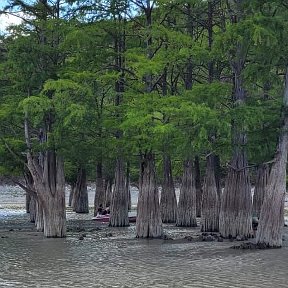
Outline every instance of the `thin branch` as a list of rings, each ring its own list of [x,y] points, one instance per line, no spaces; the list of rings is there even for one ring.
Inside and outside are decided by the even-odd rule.
[[[27,166],[27,164],[21,157],[21,156],[14,151],[13,150],[8,144],[5,140],[5,139],[1,137],[2,142],[3,142],[5,147],[10,153],[10,154],[14,156],[14,158],[22,163],[26,166]]]
[[[35,196],[37,196],[37,194],[35,190],[33,190],[22,183],[12,178],[11,180],[16,184],[19,186],[29,194]]]

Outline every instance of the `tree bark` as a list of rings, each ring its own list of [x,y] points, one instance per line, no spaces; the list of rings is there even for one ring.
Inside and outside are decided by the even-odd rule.
[[[78,172],[76,184],[74,190],[74,211],[77,213],[89,213],[88,193],[87,188],[87,182],[86,169],[82,167],[78,169]]]
[[[219,200],[216,183],[215,176],[215,155],[210,154],[207,159],[207,163],[206,174],[204,182],[203,191],[202,207],[201,230],[203,232],[215,232],[219,230]]]
[[[103,175],[102,166],[102,162],[98,162],[96,168],[96,188],[94,202],[94,216],[96,216],[99,208],[101,204],[104,209],[106,204],[105,201],[105,191]]]
[[[25,199],[26,197],[25,201],[25,205],[26,213],[30,213],[30,204],[31,198],[30,194],[26,192]]]
[[[29,191],[28,191],[26,191],[26,212],[30,214],[30,221],[31,223],[35,223],[36,217],[36,200],[37,196],[36,193],[34,193],[28,192],[31,191],[34,191],[34,183],[33,178],[31,174],[28,169],[25,169],[24,175],[26,187],[28,188]]]
[[[288,111],[287,113],[288,106],[288,67],[286,67],[285,87],[283,101],[284,110],[283,113],[283,123],[280,137],[279,138],[278,149],[275,157],[275,161],[272,165],[268,181],[267,189],[261,210],[260,219],[256,236],[256,244],[264,244],[268,247],[282,247],[282,239],[284,223],[284,208],[286,188],[286,170],[288,146]]]
[[[163,233],[159,201],[159,195],[156,183],[154,156],[151,152],[146,153],[141,160],[139,185],[140,187],[139,192],[139,196],[137,209],[136,232],[136,237],[143,238],[157,238],[161,237]]]
[[[250,237],[252,230],[252,201],[250,181],[246,151],[247,139],[242,119],[235,117],[232,120],[232,138],[233,156],[229,168],[224,191],[221,198],[221,206],[219,218],[219,231],[223,237]],[[243,79],[243,71],[245,66],[246,58],[249,46],[249,39],[244,38],[236,44],[230,64],[233,74],[233,87],[232,100],[235,108],[245,105],[246,100]],[[244,16],[243,7],[244,1],[238,0],[233,2],[233,10],[230,11],[231,23],[236,25],[241,22]]]
[[[28,166],[34,181],[34,186],[38,196],[37,223],[37,228],[41,229],[41,211],[43,214],[43,224],[44,236],[49,237],[66,237],[66,228],[65,185],[63,161],[57,157],[55,151],[48,151],[44,153],[44,163],[43,167],[39,166],[38,159],[33,158],[30,152],[27,152]]]
[[[162,222],[165,223],[174,223],[176,222],[177,214],[177,202],[174,185],[172,173],[171,161],[170,157],[166,153],[163,157],[163,160],[164,180],[161,194],[160,207]]]
[[[30,196],[29,211],[30,221],[31,223],[35,223],[36,219],[36,196]]]
[[[269,175],[269,167],[267,164],[263,164],[258,167],[257,172],[255,187],[253,198],[252,216],[255,217],[259,218],[262,205],[264,200],[265,192],[267,188],[268,179]]]
[[[126,175],[126,190],[128,194],[128,211],[130,211],[132,207],[131,198],[130,183],[130,164],[131,163],[127,162]]]
[[[194,161],[195,177],[196,198],[196,215],[197,217],[201,217],[202,199],[202,193],[201,180],[200,167],[199,158],[200,157],[196,156]]]
[[[73,200],[74,197],[75,183],[72,183],[70,186],[70,190],[68,204],[69,207],[74,207]]]
[[[105,197],[105,203],[106,207],[110,207],[112,200],[112,194],[113,188],[112,179],[108,179],[107,181],[106,179]]]
[[[182,182],[180,193],[178,206],[177,213],[177,217],[176,226],[191,227],[197,227],[196,212],[196,195],[195,178],[193,174],[193,161],[187,160],[184,162]]]
[[[220,161],[220,157],[219,155],[215,155],[214,157],[215,167],[215,178],[217,190],[219,202],[219,208],[220,210],[221,197],[222,193],[221,184],[221,170]]]
[[[111,208],[110,217],[110,221],[109,226],[114,227],[120,227],[129,226],[128,211],[128,194],[126,189],[124,160],[122,158],[118,158],[116,161],[115,178],[115,187],[112,196]]]
[[[36,213],[35,222],[36,230],[40,232],[43,232],[44,230],[44,221],[43,214],[42,203],[41,205],[39,198],[38,200],[38,196],[35,200],[36,208]]]
[[[224,238],[231,237],[235,238],[239,235],[241,237],[250,237],[252,229],[252,208],[251,189],[249,177],[249,172],[247,166],[248,165],[245,152],[242,147],[239,150],[234,152],[234,156],[230,167],[229,168],[225,187],[221,201],[221,208],[219,218],[219,231]]]

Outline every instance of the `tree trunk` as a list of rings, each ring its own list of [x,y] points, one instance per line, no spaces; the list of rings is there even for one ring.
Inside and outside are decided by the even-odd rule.
[[[232,117],[232,139],[233,155],[231,163],[229,167],[224,191],[221,198],[221,206],[219,218],[219,230],[223,237],[250,237],[252,230],[252,201],[250,181],[246,151],[247,139],[242,119],[237,118],[233,112]],[[246,99],[243,80],[243,72],[249,47],[249,41],[246,37],[239,41],[238,41],[235,47],[236,51],[231,54],[232,60],[230,61],[230,65],[233,72],[233,88],[232,99],[234,108],[236,108],[244,106]],[[243,7],[243,0],[234,1],[234,10],[229,11],[230,13],[232,25],[238,25],[242,20],[244,16]]]
[[[252,230],[252,208],[251,189],[249,177],[249,172],[247,166],[247,161],[245,153],[242,148],[234,152],[234,156],[230,167],[229,168],[224,191],[222,196],[220,213],[219,218],[219,231],[224,238],[231,237],[235,238],[239,235],[241,237],[250,237]]]
[[[268,179],[269,175],[269,167],[267,164],[263,164],[258,167],[257,172],[255,187],[253,198],[252,216],[255,217],[259,218],[262,205],[264,200],[265,192],[267,188]]]
[[[217,190],[219,202],[219,208],[220,210],[221,197],[222,193],[221,184],[221,170],[220,161],[220,157],[219,155],[215,155],[214,157],[215,167],[215,178]]]
[[[89,213],[88,193],[87,188],[87,182],[86,169],[82,167],[78,171],[77,179],[74,191],[75,202],[74,203],[74,211],[77,213]]]
[[[76,194],[78,194],[76,190],[76,182],[75,185],[71,186],[71,189],[69,197],[70,195],[72,199],[71,200],[71,206],[73,211],[75,212],[76,204],[77,198],[78,200],[78,195]],[[76,180],[77,182],[77,179]]]
[[[102,162],[98,162],[96,168],[96,188],[94,202],[94,216],[96,216],[99,208],[101,204],[102,209],[103,208],[106,208],[103,206],[106,206],[105,199],[105,191],[103,175],[102,168]]]
[[[72,204],[73,200],[75,187],[75,183],[72,183],[70,186],[70,190],[68,204],[69,207],[74,207],[74,206],[73,202]]]
[[[36,219],[36,212],[37,214],[36,207],[36,196],[30,196],[29,212],[30,220],[31,223],[35,223]]]
[[[126,177],[126,190],[128,194],[128,211],[130,211],[132,206],[131,199],[130,183],[130,163],[128,162],[127,161]]]
[[[34,191],[34,183],[33,178],[31,174],[27,168],[25,169],[24,170],[24,174],[25,184],[27,188],[26,195],[26,204],[25,202],[26,213],[30,213],[30,202],[32,201],[32,197],[34,193],[30,192],[33,191]]]
[[[25,203],[26,213],[30,213],[30,204],[31,198],[30,194],[26,192],[26,197],[25,201],[26,199]]]
[[[201,178],[200,169],[200,167],[199,158],[200,157],[196,156],[194,161],[195,171],[195,179],[196,197],[196,215],[197,217],[201,217],[202,198]]]
[[[186,65],[184,77],[184,81],[185,89],[187,90],[191,90],[193,86],[193,64],[192,57],[189,57],[189,58]],[[187,3],[186,7],[187,11],[186,10],[187,16],[186,22],[187,30],[187,31],[190,37],[193,38],[194,34],[194,23],[192,13],[192,9],[193,9],[191,4]]]
[[[281,134],[279,140],[278,149],[276,153],[275,161],[272,165],[269,177],[265,196],[260,215],[260,219],[256,236],[256,244],[264,244],[268,247],[282,247],[282,238],[284,223],[284,209],[286,186],[286,170],[288,146],[288,115],[287,111],[288,105],[288,66],[286,69],[285,88],[283,100],[284,111],[283,114],[283,124]]]
[[[120,227],[129,226],[128,211],[128,194],[126,190],[124,161],[122,158],[118,158],[116,161],[115,178],[115,187],[112,196],[111,208],[110,217],[110,221],[109,226],[114,227]]]
[[[32,175],[34,182],[34,186],[38,196],[37,224],[40,229],[41,223],[41,210],[43,213],[43,221],[44,235],[47,237],[66,237],[66,228],[65,185],[63,161],[56,157],[55,151],[46,151],[44,157],[44,163],[43,167],[39,166],[38,159],[33,158],[30,152],[27,153],[28,167]]]
[[[113,180],[110,179],[106,180],[105,197],[105,203],[106,207],[110,207],[112,200],[112,191],[114,190],[113,187],[112,181]]]
[[[189,160],[186,161],[184,161],[183,174],[182,183],[180,191],[179,201],[178,205],[176,226],[191,227],[197,227],[196,212],[196,195],[195,178],[193,174],[193,162]]]
[[[206,174],[204,182],[203,191],[202,207],[201,230],[203,232],[215,232],[219,230],[219,200],[216,183],[215,176],[215,155],[210,154],[207,159],[207,163]]]
[[[39,199],[37,198],[35,199],[36,209],[36,213],[35,224],[37,231],[42,232],[44,231],[44,224],[43,213],[42,204],[41,204]]]
[[[146,153],[141,160],[139,186],[139,196],[137,209],[136,232],[136,237],[143,238],[157,238],[161,237],[163,233],[161,217],[159,201],[159,196],[158,189],[156,183],[155,166],[153,153],[151,152]]]
[[[162,222],[165,223],[174,223],[176,222],[177,214],[177,202],[174,185],[172,174],[171,160],[169,156],[164,154],[163,159],[164,180],[161,195],[160,205]]]

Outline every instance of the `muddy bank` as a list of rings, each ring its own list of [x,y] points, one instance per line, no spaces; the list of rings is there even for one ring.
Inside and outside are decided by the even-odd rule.
[[[135,229],[135,223],[131,223],[129,227],[120,228],[110,227],[109,228],[108,223],[102,223],[92,220],[93,214],[93,210],[88,214],[77,214],[68,210],[67,213],[67,237],[74,237],[83,238],[87,237],[98,238],[112,238],[116,239],[119,238],[134,239],[136,234]],[[198,217],[198,227],[189,228],[177,227],[172,224],[163,224],[164,230],[164,234],[161,240],[170,242],[174,241],[181,242],[192,242],[196,244],[198,242],[215,242],[216,247],[218,242],[223,242],[228,244],[226,245],[234,245],[238,243],[244,242],[249,239],[224,239],[217,233],[200,233],[200,220]],[[37,234],[37,236],[42,237],[42,233],[36,231],[34,223],[29,222],[29,215],[23,210],[13,210],[14,213],[0,214],[0,237],[3,236],[8,237],[29,236]],[[283,243],[287,247],[288,233],[288,228],[284,227]],[[253,238],[248,240],[253,242]]]

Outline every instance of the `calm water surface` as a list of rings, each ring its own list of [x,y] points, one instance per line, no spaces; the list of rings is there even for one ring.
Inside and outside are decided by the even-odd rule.
[[[106,227],[99,231],[93,232],[87,232],[87,236],[80,242],[78,233],[68,233],[68,237],[64,239],[45,239],[40,232],[3,231],[3,223],[15,222],[24,223],[28,217],[21,209],[17,213],[2,206],[0,238],[0,287],[124,287],[193,287],[197,288],[219,287],[223,288],[230,287],[274,288],[279,287],[288,287],[287,264],[288,248],[260,251],[242,251],[230,249],[231,243],[210,243],[206,242],[196,243],[183,241],[143,240],[135,239],[135,226],[119,229],[113,229]],[[196,229],[181,229],[168,226],[165,231],[172,236],[181,234],[183,236],[195,233]],[[107,237],[108,232],[112,233],[113,237]]]

